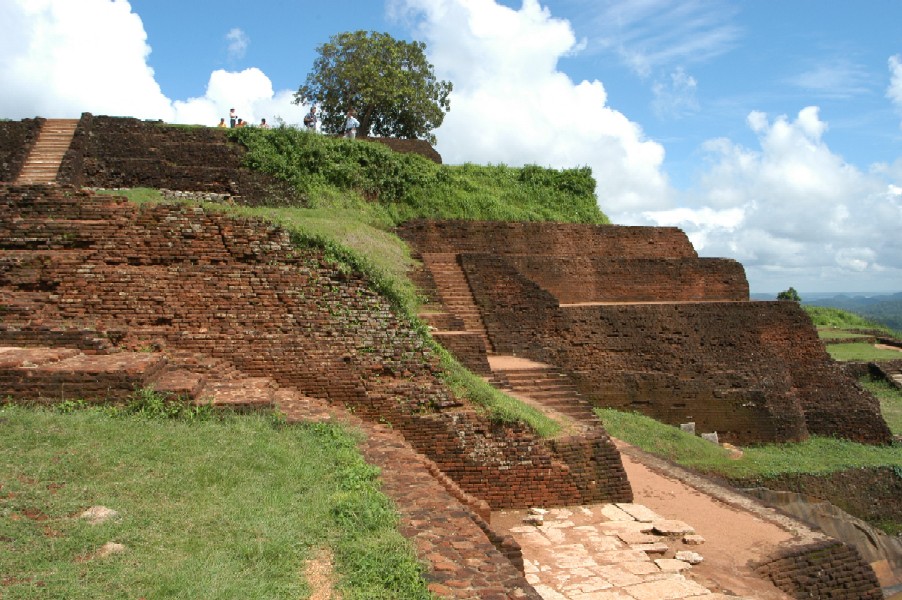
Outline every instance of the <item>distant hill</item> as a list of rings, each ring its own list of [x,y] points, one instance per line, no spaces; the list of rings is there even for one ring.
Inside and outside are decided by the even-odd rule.
[[[864,317],[896,330],[902,330],[902,292],[888,295],[862,296],[854,296],[842,294],[827,298],[808,299],[802,294],[802,303],[807,305],[837,308],[858,314]]]

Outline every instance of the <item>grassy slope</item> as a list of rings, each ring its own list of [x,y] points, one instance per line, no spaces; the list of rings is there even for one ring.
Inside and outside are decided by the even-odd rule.
[[[283,427],[270,418],[258,416],[183,420],[116,414],[97,409],[66,414],[8,406],[0,409],[0,577],[4,598],[272,598],[305,597],[310,592],[302,572],[303,561],[325,546],[335,553],[338,585],[345,598],[430,598],[410,546],[396,530],[396,515],[389,501],[378,492],[378,470],[362,462],[354,438],[332,424]],[[94,504],[118,510],[117,520],[91,527],[76,515]],[[126,545],[124,554],[85,560],[109,540]]]

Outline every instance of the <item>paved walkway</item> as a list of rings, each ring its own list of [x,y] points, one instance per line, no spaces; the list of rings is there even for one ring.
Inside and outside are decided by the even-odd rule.
[[[802,525],[735,492],[661,461],[618,441],[636,500],[636,504],[596,505],[549,509],[541,525],[527,524],[528,511],[496,511],[491,520],[496,529],[509,531],[522,547],[527,579],[545,600],[640,600],[723,599],[788,600],[788,596],[755,573],[749,565],[773,555],[781,545],[809,543],[822,536]]]

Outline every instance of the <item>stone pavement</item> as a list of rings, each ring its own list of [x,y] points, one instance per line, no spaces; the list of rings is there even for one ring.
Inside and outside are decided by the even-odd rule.
[[[526,511],[499,511],[493,514],[492,525],[499,529],[508,529],[522,548],[526,577],[544,600],[677,600],[695,598],[710,600],[752,598],[731,595],[711,590],[693,577],[692,564],[702,560],[703,539],[686,523],[667,519],[638,504],[598,504],[594,505],[549,509],[544,516],[532,516]],[[523,521],[540,519],[542,524],[527,524]]]

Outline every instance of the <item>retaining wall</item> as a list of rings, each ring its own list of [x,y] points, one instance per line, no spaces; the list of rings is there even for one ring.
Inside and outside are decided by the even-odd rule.
[[[21,121],[0,121],[0,182],[11,182],[15,180],[25,163],[27,157],[36,140],[45,119],[41,118],[25,119]]]
[[[835,540],[829,540],[804,547],[787,550],[774,559],[758,566],[757,571],[770,579],[777,587],[796,599],[825,598],[840,600],[882,600],[883,595],[873,570],[853,548]]]
[[[4,330],[12,332],[36,322],[119,332],[122,347],[137,349],[150,346],[200,352],[228,360],[249,376],[270,376],[281,385],[346,406],[365,419],[390,423],[469,493],[486,500],[494,508],[629,500],[631,493],[617,453],[608,437],[582,440],[584,451],[561,453],[520,426],[493,424],[453,394],[438,376],[438,361],[424,341],[359,274],[344,272],[326,261],[318,249],[294,250],[284,230],[256,221],[237,219],[187,206],[135,207],[122,200],[69,188],[3,187],[0,199],[0,241],[4,304],[8,307]],[[586,478],[611,484],[592,487],[578,482]]]
[[[275,203],[288,202],[286,189],[270,177],[242,166],[244,151],[243,146],[229,141],[225,130],[218,128],[173,126],[157,121],[146,121],[130,118],[99,116],[84,113],[79,121],[72,143],[61,164],[58,181],[69,185],[105,188],[122,188],[145,187],[224,194],[244,203],[253,204],[267,199]]]
[[[677,228],[661,227],[600,226],[571,223],[540,223],[528,222],[412,220],[397,228],[397,232],[418,252],[461,253],[487,253],[495,255],[530,255],[541,254],[551,256],[594,256],[632,258],[679,258],[698,257],[684,232]]]
[[[457,252],[492,345],[497,353],[519,355],[556,366],[570,374],[582,394],[597,405],[638,411],[673,425],[693,421],[700,432],[718,432],[723,440],[741,443],[802,440],[812,434],[844,437],[867,443],[887,443],[892,437],[879,412],[879,403],[828,356],[807,316],[796,303],[747,301],[747,284],[740,264],[729,261],[696,258],[684,233],[672,228],[631,228],[562,224],[442,222],[413,222],[398,230],[419,252]],[[564,301],[592,302],[596,304],[571,305]]]

